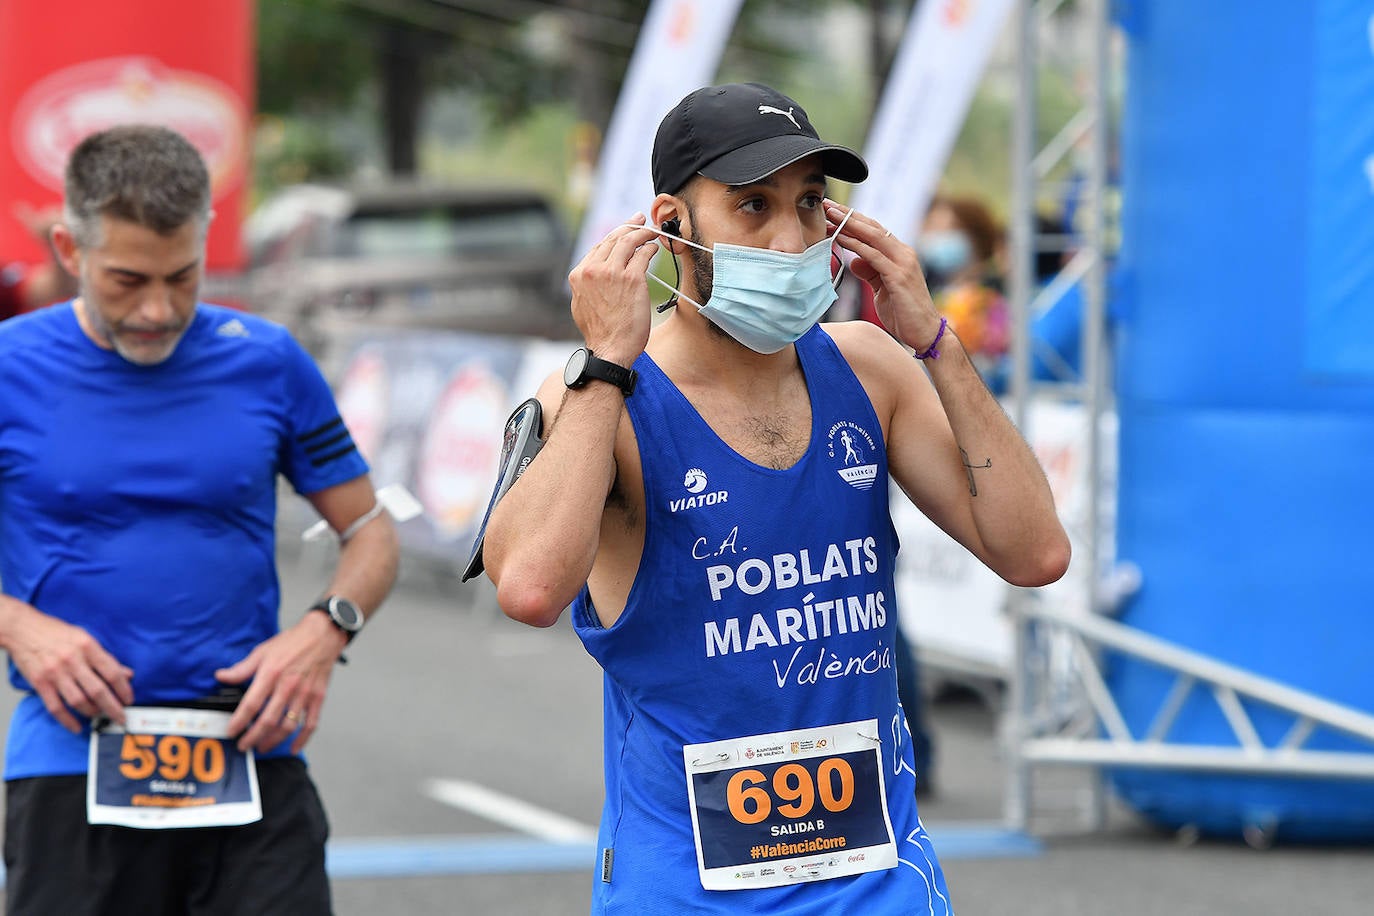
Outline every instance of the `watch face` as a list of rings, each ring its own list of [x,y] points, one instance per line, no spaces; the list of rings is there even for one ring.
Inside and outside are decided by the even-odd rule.
[[[581,383],[582,375],[587,363],[590,353],[588,349],[584,347],[574,351],[566,364],[564,374],[564,382],[567,387],[574,387]]]
[[[329,606],[330,614],[342,628],[351,632],[359,631],[364,623],[364,618],[359,608],[350,600],[336,596],[329,599]]]

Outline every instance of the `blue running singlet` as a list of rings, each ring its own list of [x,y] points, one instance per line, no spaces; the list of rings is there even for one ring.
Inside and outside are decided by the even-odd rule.
[[[717,913],[795,916],[849,912],[943,916],[952,912],[942,871],[917,813],[910,737],[898,701],[891,646],[898,635],[893,583],[896,537],[889,517],[886,451],[879,422],[861,385],[829,336],[817,326],[796,344],[813,409],[809,447],[793,468],[777,470],[751,463],[723,442],[646,353],[637,360],[639,386],[626,403],[638,442],[645,488],[645,544],[625,610],[610,629],[601,625],[586,589],[573,605],[573,627],[604,671],[605,790],[592,911],[600,914]]]

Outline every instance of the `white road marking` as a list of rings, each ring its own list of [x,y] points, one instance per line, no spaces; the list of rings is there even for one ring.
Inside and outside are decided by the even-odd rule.
[[[426,795],[439,802],[542,839],[554,842],[584,842],[596,839],[596,829],[521,800],[471,782],[459,780],[434,779],[426,782],[423,787]]]

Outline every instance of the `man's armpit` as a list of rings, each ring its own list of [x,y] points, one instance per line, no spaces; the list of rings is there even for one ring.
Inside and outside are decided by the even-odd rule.
[[[616,519],[628,531],[637,530],[641,522],[641,511],[635,503],[626,492],[622,479],[617,475],[607,496],[605,504],[605,510],[608,516]]]

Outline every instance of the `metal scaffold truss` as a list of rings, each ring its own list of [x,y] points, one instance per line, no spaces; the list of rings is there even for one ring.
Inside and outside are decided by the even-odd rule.
[[[1110,104],[1112,32],[1107,0],[1068,4],[1061,0],[1020,0],[1017,5],[1018,92],[1013,134],[1010,293],[1014,322],[1011,408],[1018,426],[1025,430],[1033,398],[1070,399],[1084,405],[1090,501],[1074,551],[1088,593],[1078,613],[1049,605],[1044,596],[1009,587],[1007,603],[1014,643],[1003,727],[1007,768],[1005,819],[1012,829],[1028,829],[1034,804],[1033,768],[1050,765],[1089,771],[1087,817],[1091,830],[1107,823],[1103,771],[1109,767],[1333,779],[1374,779],[1374,716],[1194,652],[1110,619],[1123,590],[1109,584],[1119,571],[1114,559],[1114,502],[1112,490],[1114,416],[1106,328],[1107,273],[1114,246],[1109,210]],[[1045,286],[1037,288],[1033,258],[1057,244],[1037,228],[1037,207],[1073,149],[1085,153],[1079,162],[1082,185],[1082,220],[1072,244],[1074,254]],[[1062,372],[1056,382],[1034,381],[1031,370],[1034,346],[1030,327],[1034,316],[1077,283],[1082,288],[1081,374]],[[1123,654],[1173,674],[1147,727],[1134,733],[1107,685],[1107,664]],[[1083,106],[1059,125],[1051,125],[1041,144],[1038,104],[1041,75],[1075,69],[1069,81],[1083,92]],[[1186,711],[1221,715],[1230,728],[1229,743],[1190,744],[1181,733]],[[1312,747],[1314,734],[1341,734],[1355,750],[1325,750]],[[1041,41],[1046,34],[1073,40]]]
[[[1106,379],[1105,311],[1108,236],[1106,198],[1109,118],[1108,93],[1109,26],[1106,0],[1092,0],[1078,9],[1080,42],[1068,60],[1048,54],[1041,40],[1065,6],[1063,0],[1020,0],[1016,6],[1017,62],[1017,99],[1013,129],[1009,291],[1015,329],[1012,340],[1011,407],[1017,427],[1026,431],[1033,399],[1045,397],[1073,400],[1083,405],[1089,497],[1075,558],[1090,596],[1084,604],[1095,610],[1104,532],[1110,532],[1110,503],[1099,484],[1105,477],[1104,417],[1114,414]],[[1031,657],[1038,641],[1028,615],[1036,598],[1011,588],[1007,603],[1012,622],[1013,646],[1004,729],[1007,753],[1006,820],[1013,829],[1027,829],[1032,805],[1031,766],[1044,760],[1029,755],[1032,741],[1051,733],[1060,741],[1078,740],[1096,726],[1091,700],[1080,689],[1072,654],[1062,651],[1062,640],[1038,644],[1047,665],[1033,678]],[[1084,150],[1082,224],[1071,259],[1042,288],[1038,288],[1034,261],[1042,251],[1064,250],[1065,238],[1046,238],[1036,217],[1042,197],[1052,196],[1052,177],[1075,148]],[[1034,317],[1078,283],[1084,292],[1080,331],[1081,373],[1059,372],[1056,382],[1036,382],[1032,376]],[[1088,90],[1080,108],[1040,145],[1039,85],[1042,70],[1079,66],[1087,58],[1086,72],[1067,81]],[[1100,773],[1094,773],[1090,803],[1094,827],[1106,822]],[[1098,677],[1099,701],[1111,698]]]
[[[1043,607],[1026,609],[1026,616],[1039,627],[1041,639],[1053,641],[1070,665],[1080,701],[1076,708],[1047,697],[1021,740],[1020,756],[1028,762],[1095,766],[1114,765],[1198,771],[1316,777],[1374,779],[1374,717],[1177,646],[1109,619],[1071,615]],[[1103,659],[1112,653],[1132,656],[1173,674],[1174,679],[1143,735],[1132,734],[1103,677]],[[1228,744],[1199,744],[1170,741],[1170,734],[1186,702],[1194,695],[1210,696],[1229,725],[1234,741]],[[1246,701],[1260,704],[1292,720],[1284,735],[1276,741],[1264,742],[1246,706]],[[1341,733],[1367,745],[1366,750],[1328,751],[1306,747],[1319,728]],[[1055,678],[1035,677],[1044,686]]]

